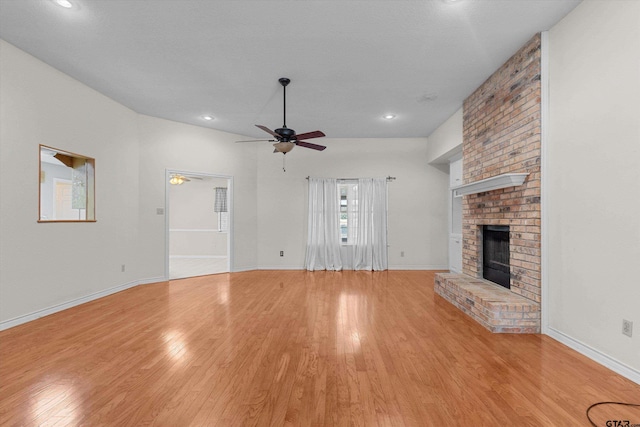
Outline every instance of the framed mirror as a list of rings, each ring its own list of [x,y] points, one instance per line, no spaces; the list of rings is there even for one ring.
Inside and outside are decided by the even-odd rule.
[[[95,159],[51,147],[39,145],[39,217],[38,222],[95,222]]]

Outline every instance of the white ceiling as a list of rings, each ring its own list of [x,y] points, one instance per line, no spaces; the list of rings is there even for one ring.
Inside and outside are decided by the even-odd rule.
[[[66,10],[50,0],[0,0],[0,37],[58,69],[139,113],[255,137],[269,137],[253,125],[262,124],[272,129],[282,126],[282,89],[277,78],[289,77],[292,81],[287,90],[287,125],[299,133],[320,129],[329,137],[426,137],[461,106],[464,99],[537,32],[549,29],[577,5],[580,0],[385,0],[70,0],[75,7]],[[395,113],[396,119],[390,121],[382,118],[383,113]],[[200,118],[207,113],[216,118],[208,123]]]

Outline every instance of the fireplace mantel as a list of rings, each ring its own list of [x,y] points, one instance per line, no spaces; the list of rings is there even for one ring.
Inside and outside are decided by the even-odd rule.
[[[454,197],[469,195],[505,188],[522,185],[529,174],[527,173],[507,173],[485,179],[462,185],[452,188]]]

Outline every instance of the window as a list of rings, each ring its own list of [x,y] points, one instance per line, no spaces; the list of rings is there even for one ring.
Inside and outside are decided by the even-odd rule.
[[[95,222],[95,184],[94,179],[95,159],[46,146],[39,145],[39,174],[40,178],[39,195],[39,215],[38,222]]]
[[[228,207],[229,203],[228,196],[228,192],[226,187],[214,187],[215,195],[214,210],[217,214],[218,232],[228,232],[229,224],[229,216]]]
[[[340,197],[340,217],[339,221],[340,233],[340,241],[342,245],[354,245],[357,231],[358,213],[358,205],[357,194],[358,184],[355,182],[342,182],[338,184],[338,186]]]
[[[227,212],[217,212],[218,216],[217,220],[218,230],[220,232],[228,232],[228,217],[229,213]]]
[[[327,270],[336,271],[345,269],[379,271],[387,269],[387,183],[385,178],[363,178],[356,180],[341,180],[333,178],[309,178],[308,238],[305,259],[305,268],[310,271],[319,270]]]

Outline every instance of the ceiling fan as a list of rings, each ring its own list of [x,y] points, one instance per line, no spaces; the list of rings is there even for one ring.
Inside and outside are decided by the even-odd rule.
[[[283,87],[283,126],[274,131],[263,125],[254,125],[273,136],[276,139],[271,139],[244,141],[236,141],[239,142],[246,142],[263,141],[274,142],[274,153],[280,152],[285,154],[293,149],[296,145],[302,147],[308,148],[320,151],[324,150],[326,146],[310,143],[303,140],[313,138],[324,137],[324,133],[318,130],[312,132],[308,132],[300,134],[296,134],[295,130],[286,127],[286,88],[291,79],[282,77],[278,80]]]
[[[190,182],[192,179],[201,180],[203,179],[201,177],[186,175],[181,174],[177,173],[171,173],[170,176],[169,183],[173,185],[181,185],[186,182]]]

